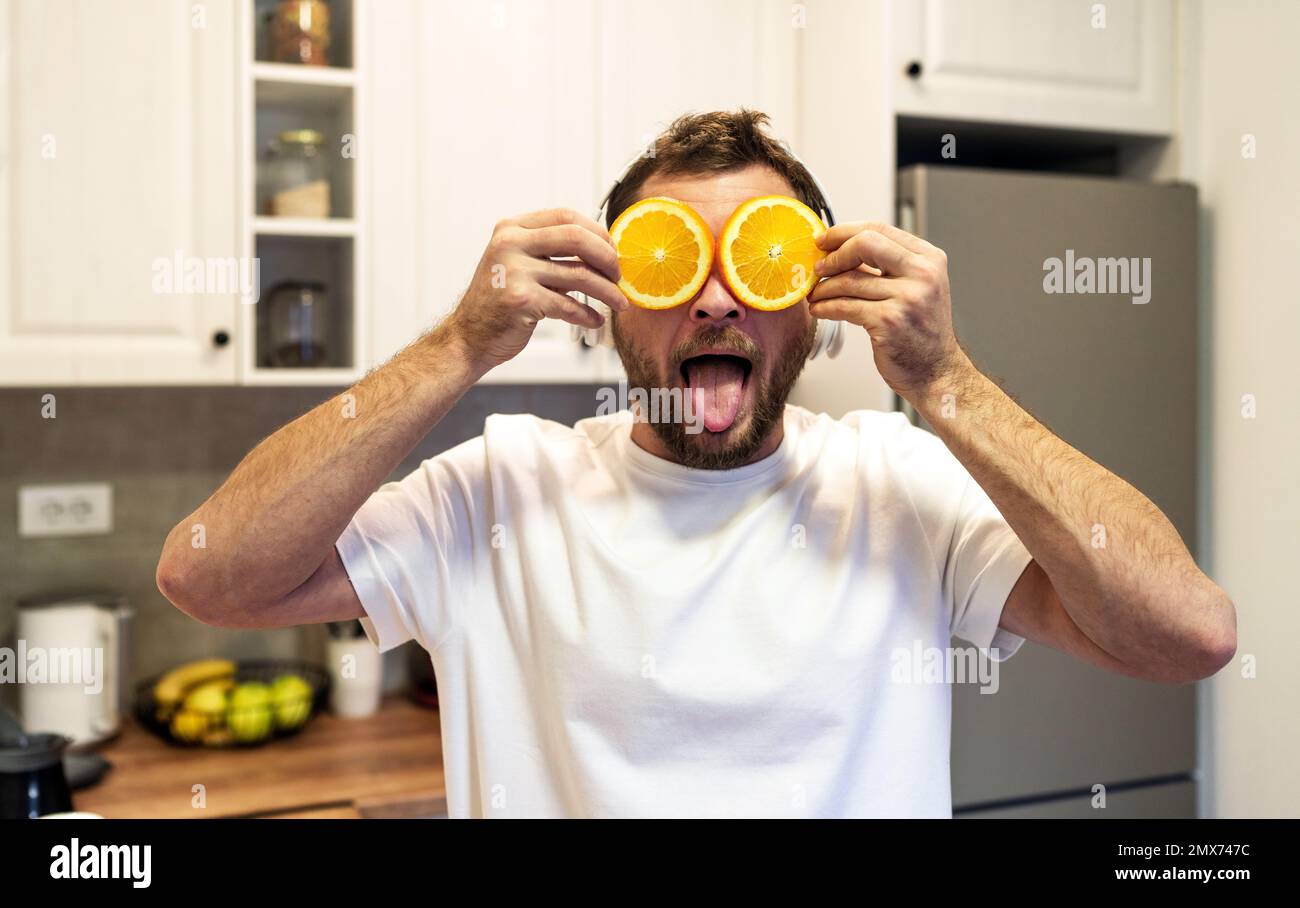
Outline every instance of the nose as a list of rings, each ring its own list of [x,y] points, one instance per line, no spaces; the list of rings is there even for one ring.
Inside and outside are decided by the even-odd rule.
[[[725,282],[716,263],[714,268],[705,284],[690,305],[690,321],[695,322],[711,321],[721,324],[740,324],[747,318],[746,308],[732,295]]]

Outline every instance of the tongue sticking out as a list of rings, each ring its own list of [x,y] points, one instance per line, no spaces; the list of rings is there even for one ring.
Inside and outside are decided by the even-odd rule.
[[[735,421],[741,402],[744,370],[739,360],[728,357],[714,356],[703,356],[686,362],[685,369],[695,413],[702,417],[705,427],[712,432],[725,431]]]

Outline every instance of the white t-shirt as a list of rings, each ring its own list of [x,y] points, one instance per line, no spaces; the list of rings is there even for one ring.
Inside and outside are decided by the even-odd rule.
[[[849,816],[951,816],[950,766],[951,685],[919,671],[917,656],[940,658],[955,634],[1005,660],[1024,640],[997,627],[1007,596],[1032,557],[944,443],[896,413],[858,411],[838,420],[791,405],[785,410],[784,440],[773,455],[726,472],[692,469],[654,456],[631,441],[629,411],[581,420],[573,428],[527,414],[490,416],[481,435],[428,460],[399,482],[385,483],[359,510],[336,545],[368,617],[361,623],[382,652],[414,638],[431,653],[438,686],[449,813],[452,817]]]

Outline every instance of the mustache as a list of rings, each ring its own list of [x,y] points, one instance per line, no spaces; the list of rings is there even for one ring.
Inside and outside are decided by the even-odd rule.
[[[738,329],[729,326],[709,326],[674,347],[670,354],[670,361],[673,371],[678,370],[685,361],[701,351],[712,348],[727,350],[743,356],[749,360],[756,372],[763,363],[763,351],[751,337]]]

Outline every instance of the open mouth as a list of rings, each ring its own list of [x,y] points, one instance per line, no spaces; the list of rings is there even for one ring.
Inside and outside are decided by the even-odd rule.
[[[752,363],[746,356],[732,353],[704,353],[684,359],[680,367],[681,374],[693,404],[693,413],[703,420],[705,428],[712,432],[723,432],[730,428],[737,419],[748,380],[752,372]]]

